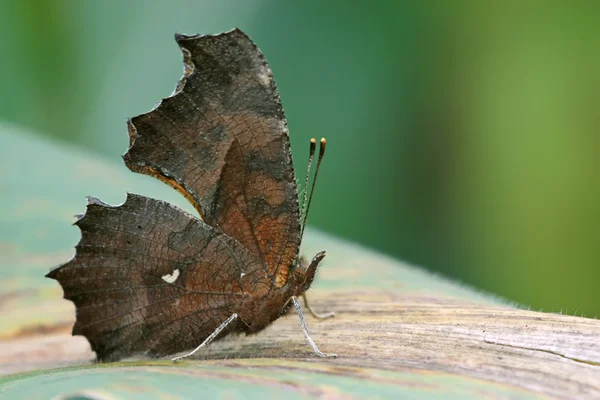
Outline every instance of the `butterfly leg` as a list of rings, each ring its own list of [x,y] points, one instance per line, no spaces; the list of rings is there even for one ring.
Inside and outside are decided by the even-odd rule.
[[[332,312],[331,312],[323,314],[318,314],[309,304],[307,298],[306,293],[303,293],[302,296],[304,304],[304,305],[311,315],[315,318],[319,320],[323,320],[334,317],[336,313]]]
[[[173,358],[171,361],[176,362],[181,360],[192,356],[198,351],[209,344],[217,337],[219,333],[223,330],[234,320],[238,317],[237,313],[234,313],[218,327],[216,328],[214,332],[205,339],[199,346],[189,353],[185,355]]]
[[[295,296],[292,296],[291,299],[298,314],[300,320],[301,326],[306,337],[314,351],[319,357],[337,357],[337,354],[327,353],[322,353],[318,348],[310,336],[308,332],[304,318],[301,309],[300,305]]]

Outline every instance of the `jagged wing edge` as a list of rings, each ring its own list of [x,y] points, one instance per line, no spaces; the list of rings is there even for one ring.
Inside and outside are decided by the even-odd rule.
[[[91,206],[98,206],[108,208],[119,208],[125,206],[130,201],[137,197],[147,198],[147,196],[127,192],[125,201],[121,204],[115,205],[108,204],[97,198],[92,196],[86,196],[87,201],[86,212],[75,215],[76,220],[72,225],[77,226],[80,230],[81,236],[78,242],[75,246],[75,253],[68,261],[52,267],[45,277],[57,280],[60,284],[60,281],[53,276],[54,272],[74,261],[77,257],[77,250],[83,239],[83,231],[79,225],[85,218]],[[178,207],[165,201],[154,199],[155,200],[166,204],[170,207],[187,216],[192,219],[198,220],[197,217]],[[208,229],[212,229],[210,226],[206,225],[203,221],[198,221]],[[65,298],[63,292],[63,298]],[[67,299],[67,300],[71,301],[73,300]]]
[[[162,105],[166,101],[174,98],[182,91],[186,84],[189,77],[195,73],[195,66],[192,60],[191,52],[182,44],[189,40],[193,40],[224,35],[239,34],[245,37],[253,44],[262,59],[264,59],[262,52],[246,34],[237,27],[232,30],[215,34],[204,34],[188,35],[176,33],[174,37],[182,53],[184,69],[184,73],[177,83],[173,92],[167,97],[163,98],[149,111],[127,120],[127,124],[130,141],[128,150],[122,157],[126,165],[131,171],[151,176],[169,185],[185,197],[196,210],[199,214],[202,221],[205,221],[203,210],[200,206],[200,200],[194,192],[183,182],[178,178],[174,176],[160,166],[148,163],[133,162],[128,158],[129,150],[133,147],[137,134],[137,129],[132,120],[137,117],[150,114]],[[274,80],[272,75],[272,71],[268,68],[270,81],[274,84]],[[289,134],[286,123],[285,133],[289,140]],[[278,96],[280,106],[283,114],[283,108],[280,100]]]

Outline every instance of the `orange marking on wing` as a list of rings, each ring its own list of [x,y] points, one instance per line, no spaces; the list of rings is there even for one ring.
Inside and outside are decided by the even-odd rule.
[[[186,189],[173,179],[167,177],[162,174],[157,170],[149,166],[136,166],[136,172],[148,175],[154,177],[167,184],[183,195],[192,205],[198,212],[201,219],[205,222],[204,214],[200,206]]]

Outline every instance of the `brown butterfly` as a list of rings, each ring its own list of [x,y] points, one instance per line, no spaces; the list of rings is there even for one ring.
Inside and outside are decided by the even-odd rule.
[[[300,220],[307,197],[305,192],[300,210],[286,121],[272,73],[262,53],[242,31],[236,29],[219,35],[196,36],[175,35],[184,59],[184,74],[172,96],[164,99],[151,111],[133,118],[128,123],[130,146],[124,157],[125,164],[132,171],[152,176],[170,185],[187,198],[200,215],[199,219],[168,203],[129,193],[124,205],[112,206],[90,197],[86,212],[76,223],[82,234],[74,258],[46,274],[61,283],[65,298],[75,303],[77,316],[72,335],[85,335],[100,360],[110,361],[140,353],[163,356],[198,347],[190,353],[174,360],[189,356],[213,340],[234,332],[255,333],[286,313],[292,302],[298,312],[305,335],[316,353],[323,356],[308,334],[296,296],[304,296],[325,253],[320,251],[308,265],[298,256],[305,223]],[[308,211],[325,145],[323,138],[305,217]],[[317,142],[312,138],[306,184]]]

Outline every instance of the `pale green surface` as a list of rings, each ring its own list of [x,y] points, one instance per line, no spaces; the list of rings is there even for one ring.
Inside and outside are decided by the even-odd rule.
[[[147,363],[141,366],[123,367],[124,363],[81,369],[58,370],[0,378],[0,393],[3,399],[21,399],[50,398],[56,395],[84,393],[102,395],[109,399],[221,398],[231,399],[298,398],[331,397],[391,399],[479,399],[483,397],[510,399],[539,399],[544,397],[521,390],[475,379],[464,378],[449,374],[429,372],[396,372],[349,368],[345,372],[352,376],[340,376],[344,372],[322,373],[307,363],[288,360],[238,360],[235,367],[228,367],[188,363],[185,367]]]
[[[190,210],[182,196],[166,185],[129,172],[125,166],[117,167],[74,149],[62,148],[30,135],[15,127],[0,125],[0,141],[10,142],[12,147],[0,147],[0,168],[2,203],[0,218],[6,229],[0,230],[0,278],[2,282],[0,297],[5,294],[8,302],[0,315],[0,335],[11,336],[17,329],[64,322],[72,303],[62,300],[57,282],[42,277],[52,265],[68,260],[78,239],[78,229],[70,224],[73,215],[85,209],[84,195],[93,194],[111,203],[123,202],[127,190],[171,201]],[[445,397],[461,399],[478,398],[485,394],[504,398],[511,397],[526,398],[527,392],[483,381],[433,372],[395,372],[345,367],[328,369],[317,364],[286,360],[235,360],[235,365],[228,367],[208,362],[191,363],[175,366],[168,362],[107,364],[79,369],[44,371],[0,378],[0,399],[23,399],[50,398],[55,395],[85,393],[108,399],[125,399],[182,398],[197,398],[201,395],[213,398],[304,398],[319,394],[335,396],[420,399]],[[383,291],[406,291],[440,293],[481,303],[500,303],[492,298],[472,292],[423,271],[315,231],[310,231],[303,249],[308,256],[324,248],[329,251],[329,262],[338,266],[339,276],[318,277],[314,287],[333,291],[358,287],[374,287]],[[377,269],[377,274],[368,274],[367,268]],[[21,154],[31,154],[36,156],[26,159]],[[321,268],[327,268],[327,258]]]

